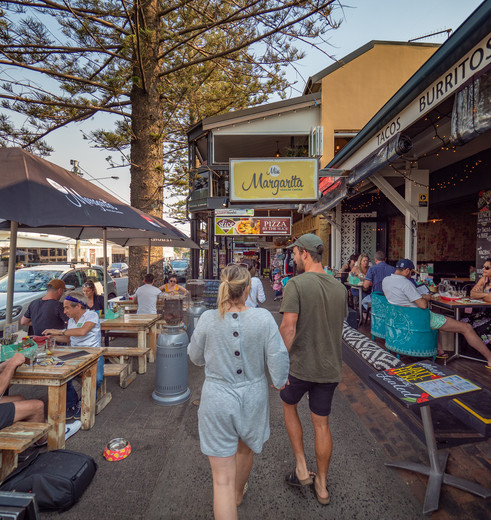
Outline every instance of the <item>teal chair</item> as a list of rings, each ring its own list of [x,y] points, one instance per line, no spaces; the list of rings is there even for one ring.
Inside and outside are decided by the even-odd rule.
[[[386,335],[386,316],[387,306],[388,302],[383,293],[379,292],[371,292],[371,331],[372,341],[376,337],[384,339]]]
[[[432,357],[435,359],[437,352],[438,330],[430,330],[430,313],[428,309],[424,309],[409,307],[397,306],[387,303],[386,320],[385,343],[387,350],[396,353],[397,357],[404,355],[416,357]]]

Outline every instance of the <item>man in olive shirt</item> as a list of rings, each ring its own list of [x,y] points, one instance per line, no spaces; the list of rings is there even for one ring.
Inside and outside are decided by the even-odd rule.
[[[296,460],[296,469],[286,477],[286,482],[296,487],[312,484],[312,477],[307,468],[304,451],[302,426],[297,411],[297,405],[305,393],[309,393],[309,404],[315,435],[315,446],[317,469],[314,483],[317,500],[326,506],[330,500],[327,484],[327,476],[332,450],[332,440],[329,424],[329,417],[334,390],[341,379],[342,360],[341,345],[343,322],[347,315],[347,293],[345,287],[332,276],[325,273],[321,263],[324,244],[318,236],[311,234],[302,235],[292,246],[298,275],[290,280],[286,286],[280,311],[283,315],[280,331],[290,355],[290,374],[286,385],[280,394],[283,404],[285,423]]]

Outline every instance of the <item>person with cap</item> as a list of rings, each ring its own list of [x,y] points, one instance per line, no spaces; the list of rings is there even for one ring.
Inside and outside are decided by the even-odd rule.
[[[48,283],[46,295],[31,302],[21,320],[21,325],[26,326],[32,326],[33,330],[33,335],[42,335],[42,331],[46,329],[63,329],[68,318],[64,315],[63,304],[59,301],[65,291],[65,284],[63,280],[57,279],[53,279]]]
[[[383,279],[395,272],[395,268],[386,263],[386,254],[382,251],[377,251],[374,256],[375,264],[376,265],[370,266],[363,282],[363,290],[366,291],[372,286],[372,292],[376,292],[383,293],[382,283]],[[371,296],[370,294],[363,298],[362,303],[366,310],[370,301],[371,303]]]
[[[327,486],[327,477],[332,451],[332,440],[329,423],[333,394],[341,378],[342,361],[341,342],[343,323],[348,314],[347,301],[347,292],[344,286],[333,277],[325,273],[322,266],[323,242],[319,237],[313,234],[305,234],[299,238],[290,246],[293,250],[298,275],[292,278],[286,286],[280,311],[283,315],[280,331],[289,353],[290,361],[290,369],[287,383],[280,393],[283,405],[285,423],[296,461],[296,466],[291,473],[286,476],[286,482],[290,485],[300,487],[313,484],[318,502],[324,505],[329,504],[330,498]],[[303,430],[296,407],[306,392],[309,396],[309,406],[314,429],[317,472],[313,481],[313,475],[307,467],[303,442]]]
[[[73,347],[81,347],[85,348],[96,347],[101,347],[101,328],[98,313],[94,311],[87,309],[88,301],[85,295],[79,291],[72,291],[64,298],[63,307],[65,313],[69,318],[67,328],[59,329],[47,329],[43,331],[43,335],[55,337],[56,341],[62,343],[68,343]],[[80,419],[80,404],[78,396],[71,381],[68,381],[67,388],[66,419]],[[102,355],[98,359],[96,382],[97,389],[101,385],[104,375],[104,359]]]
[[[428,303],[431,299],[431,294],[421,294],[410,280],[411,276],[415,269],[414,263],[409,259],[402,259],[397,262],[394,273],[382,281],[382,286],[384,294],[390,304],[395,305],[409,307],[418,307],[422,309],[428,308]],[[463,334],[468,344],[482,354],[487,360],[486,368],[491,368],[491,351],[478,336],[471,325],[430,311],[430,328],[453,333],[459,333]],[[437,358],[446,358],[447,356],[443,350],[441,343],[441,339],[439,334]]]

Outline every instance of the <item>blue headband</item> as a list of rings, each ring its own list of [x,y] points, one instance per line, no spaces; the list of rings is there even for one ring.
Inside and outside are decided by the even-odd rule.
[[[81,307],[86,307],[87,305],[82,301],[76,298],[69,295],[68,294],[65,298],[65,300],[80,304],[83,306]]]

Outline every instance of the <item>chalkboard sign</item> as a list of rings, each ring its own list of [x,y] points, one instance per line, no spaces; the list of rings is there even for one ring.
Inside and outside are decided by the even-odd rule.
[[[220,284],[220,280],[206,279],[208,280],[204,280],[205,286],[203,293],[203,301],[206,307],[210,309],[217,308],[217,304],[218,290]]]
[[[459,376],[448,369],[430,361],[421,361],[416,363],[386,370],[369,376],[373,379],[392,395],[398,399],[409,408],[428,405],[433,401],[444,398],[450,399],[464,393],[480,390],[481,388],[468,380]]]
[[[486,259],[491,257],[491,190],[484,190],[479,193],[478,204],[477,233],[476,267],[478,275],[482,276],[482,267]]]

